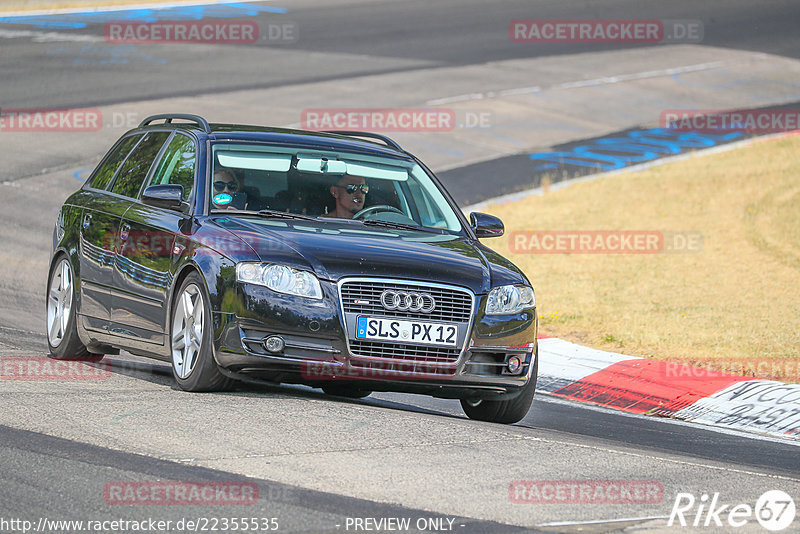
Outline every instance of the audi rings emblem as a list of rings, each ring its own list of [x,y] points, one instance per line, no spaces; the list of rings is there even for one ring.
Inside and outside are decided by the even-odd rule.
[[[434,298],[430,294],[424,293],[420,293],[386,290],[381,293],[380,301],[383,307],[390,310],[430,313],[435,309],[436,305]]]

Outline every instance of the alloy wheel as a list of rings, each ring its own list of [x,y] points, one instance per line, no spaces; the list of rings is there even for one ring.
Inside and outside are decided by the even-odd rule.
[[[65,257],[54,271],[48,292],[47,319],[47,329],[49,342],[52,347],[56,347],[60,345],[66,334],[69,320],[71,315],[73,295],[73,277],[69,262]]]
[[[200,351],[203,338],[205,313],[203,297],[199,287],[194,284],[188,284],[179,297],[174,310],[172,325],[172,354],[175,373],[179,378],[184,379],[190,375],[196,365]]]

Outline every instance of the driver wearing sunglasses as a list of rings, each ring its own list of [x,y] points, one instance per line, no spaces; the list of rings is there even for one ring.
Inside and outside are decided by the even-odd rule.
[[[365,178],[356,176],[344,175],[338,182],[330,187],[330,193],[335,199],[335,209],[327,216],[351,219],[356,213],[364,208],[364,204],[369,188],[365,182]]]
[[[213,188],[213,198],[222,193],[226,193],[229,195],[241,191],[241,185],[235,175],[231,171],[224,169],[215,171],[214,175]],[[212,200],[214,209],[230,209],[234,207],[231,203],[222,204],[218,204]]]

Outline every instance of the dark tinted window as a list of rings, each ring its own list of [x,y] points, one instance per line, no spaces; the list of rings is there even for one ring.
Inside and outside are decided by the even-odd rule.
[[[116,171],[121,163],[142,135],[135,135],[124,139],[110,152],[108,156],[102,164],[97,170],[90,183],[90,187],[98,189],[104,189],[108,186]]]
[[[121,168],[115,180],[111,190],[114,193],[129,197],[136,197],[143,182],[158,153],[168,136],[170,132],[151,132],[137,145]]]
[[[191,138],[177,133],[166,149],[152,180],[149,185],[177,184],[183,186],[183,200],[187,201],[194,185],[195,163],[195,145]]]

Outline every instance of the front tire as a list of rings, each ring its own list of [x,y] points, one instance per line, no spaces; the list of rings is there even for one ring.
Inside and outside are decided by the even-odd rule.
[[[76,327],[77,317],[75,306],[77,301],[74,274],[68,258],[62,254],[57,261],[53,263],[48,279],[48,288],[46,308],[46,321],[49,357],[58,360],[100,361],[105,355],[91,353],[80,340]]]
[[[470,419],[505,424],[513,424],[523,419],[529,411],[534,397],[538,373],[538,358],[537,356],[531,378],[520,394],[510,400],[479,400],[461,399],[461,407]]]
[[[213,356],[212,324],[209,302],[203,279],[196,272],[192,272],[183,281],[177,292],[172,308],[170,328],[170,341],[173,375],[179,387],[185,391],[198,392],[222,391],[231,385],[232,380],[222,374]]]

